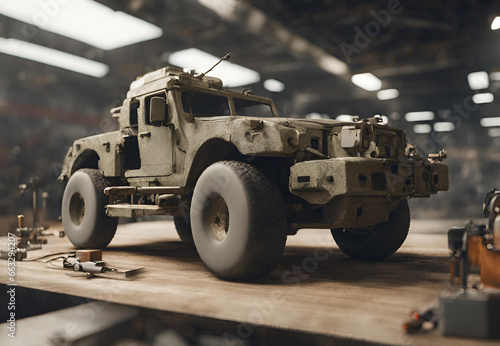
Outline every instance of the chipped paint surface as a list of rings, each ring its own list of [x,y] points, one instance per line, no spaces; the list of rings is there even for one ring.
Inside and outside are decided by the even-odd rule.
[[[273,100],[244,92],[224,90],[220,79],[205,76],[201,78],[172,67],[167,67],[138,78],[132,85],[122,106],[111,110],[120,125],[121,130],[76,140],[65,158],[60,179],[65,181],[79,168],[100,168],[106,177],[117,179],[122,185],[141,186],[177,186],[187,193],[192,190],[200,174],[212,163],[223,160],[237,160],[250,162],[270,176],[280,188],[290,209],[290,222],[299,227],[357,227],[373,225],[386,220],[389,212],[396,208],[401,200],[410,197],[426,197],[448,189],[448,170],[445,164],[424,159],[414,151],[407,151],[405,132],[399,129],[383,125],[376,119],[352,122],[287,118],[279,118]],[[366,211],[358,216],[361,209]]]

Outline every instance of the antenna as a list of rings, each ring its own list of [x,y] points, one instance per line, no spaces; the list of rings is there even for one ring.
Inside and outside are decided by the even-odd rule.
[[[206,72],[199,75],[199,76],[197,77],[202,78],[211,71],[218,65],[219,65],[222,61],[227,60],[231,58],[231,53],[228,53],[223,57],[214,65],[207,71]]]

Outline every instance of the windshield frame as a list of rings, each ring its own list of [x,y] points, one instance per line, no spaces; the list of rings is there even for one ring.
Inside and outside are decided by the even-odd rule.
[[[253,117],[262,118],[271,118],[271,117],[251,116],[245,116],[236,114],[236,111],[234,102],[234,98],[237,98],[267,105],[271,108],[272,118],[278,117],[278,113],[272,99],[267,98],[255,95],[238,92],[227,90],[222,90],[210,89],[193,86],[184,86],[176,90],[176,101],[177,107],[185,117],[192,120],[197,119],[203,119],[212,118],[211,116],[205,117],[195,117],[191,114],[185,112],[182,102],[182,93],[185,91],[190,91],[219,96],[227,98],[231,115],[215,115],[212,117],[227,116]]]

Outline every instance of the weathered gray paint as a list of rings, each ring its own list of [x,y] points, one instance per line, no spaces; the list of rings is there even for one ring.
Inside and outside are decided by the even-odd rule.
[[[94,152],[99,156],[99,167],[107,177],[120,177],[123,184],[134,186],[177,186],[187,193],[192,190],[199,174],[210,164],[236,153],[242,158],[291,158],[290,174],[277,183],[289,186],[289,193],[299,199],[289,203],[291,210],[298,215],[307,209],[303,216],[291,221],[297,227],[358,227],[371,225],[386,220],[388,213],[397,207],[400,200],[409,197],[425,197],[448,189],[448,171],[446,165],[425,160],[419,155],[405,153],[406,137],[402,130],[377,123],[376,119],[354,122],[342,122],[334,120],[319,120],[279,118],[273,100],[246,93],[223,90],[221,80],[211,77],[199,78],[175,68],[168,67],[143,76],[134,82],[122,106],[111,111],[120,124],[120,131],[85,138],[75,141],[65,158],[60,179],[67,180],[76,169],[85,167],[85,153]],[[231,115],[207,117],[194,117],[183,110],[180,96],[183,89],[227,97]],[[233,101],[235,97],[268,105],[275,117],[259,117],[237,116]],[[151,97],[162,97],[166,100],[168,112],[164,125],[149,124],[146,105]],[[123,151],[126,138],[137,138],[141,164],[140,169],[125,169],[124,165],[128,154]],[[139,101],[137,125],[130,124],[131,104]],[[322,208],[320,213],[313,214],[317,208]],[[359,216],[359,207],[366,211]],[[284,167],[274,167],[278,171]]]

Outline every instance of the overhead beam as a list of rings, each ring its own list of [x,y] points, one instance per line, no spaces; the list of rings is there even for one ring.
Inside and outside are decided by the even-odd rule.
[[[419,18],[406,16],[404,17],[395,17],[391,20],[399,25],[417,29],[436,29],[446,31],[453,31],[456,27],[450,23],[446,22],[428,19],[424,18]]]
[[[300,59],[312,61],[315,65],[324,71],[335,75],[350,81],[351,75],[348,65],[344,62],[327,52],[321,47],[315,44],[298,34],[290,30],[278,21],[273,19],[260,10],[245,2],[234,0],[198,0],[199,3],[217,13],[223,20],[245,26],[249,31],[257,35],[264,35],[271,38],[295,56]]]
[[[460,65],[461,61],[457,60],[445,60],[447,61],[434,62],[436,63],[420,64],[410,65],[381,68],[373,70],[373,73],[380,78],[395,77],[395,76],[410,75],[417,74],[442,70]]]

